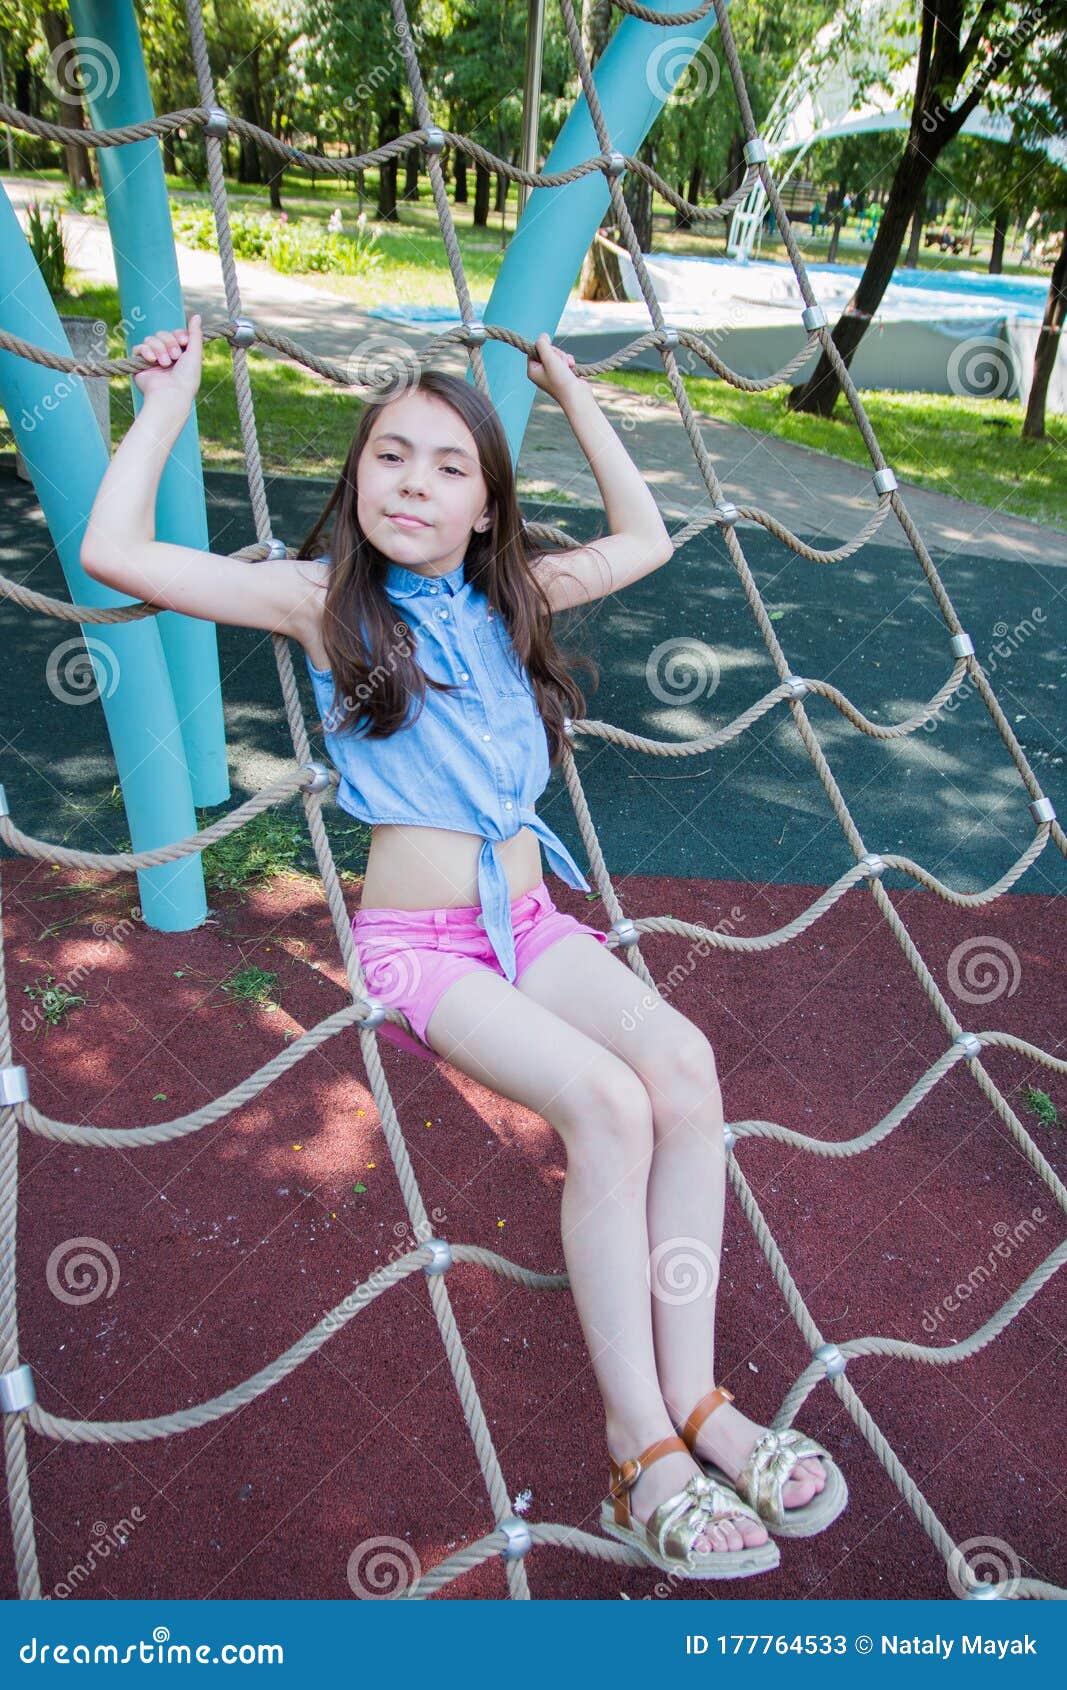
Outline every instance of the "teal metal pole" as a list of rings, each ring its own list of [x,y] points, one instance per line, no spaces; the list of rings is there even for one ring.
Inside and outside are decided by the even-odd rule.
[[[184,324],[185,318],[159,140],[151,140],[98,150],[127,350],[150,333]],[[195,804],[218,805],[230,796],[216,628],[206,621],[165,611],[157,619],[170,676]],[[84,72],[85,101],[90,125],[103,130],[155,116],[132,0],[71,0],[70,11]],[[174,446],[161,478],[156,507],[157,538],[206,551],[209,541],[198,429],[194,411]],[[130,378],[135,414],[144,401]]]
[[[533,342],[542,331],[554,334],[585,255],[610,198],[606,177],[599,170],[563,187],[532,190],[495,282],[485,313],[486,321],[505,325]],[[659,26],[625,15],[594,69],[593,76],[614,151],[634,156],[691,59],[698,54],[717,19],[713,10],[696,24]],[[517,461],[534,395],[523,353],[498,341],[487,341],[482,350],[493,403],[504,424],[513,456]],[[543,168],[546,173],[564,171],[601,151],[583,92],[570,113]],[[645,0],[657,12],[679,12],[679,0]]]
[[[115,758],[135,850],[151,849],[195,832],[196,820],[180,729],[158,629],[159,617],[131,623],[82,626]],[[112,607],[135,602],[90,578],[81,567],[79,553],[90,509],[108,462],[108,452],[82,378],[50,369],[0,350],[0,397],[30,473],[74,603]],[[48,290],[5,191],[0,185],[0,318],[7,332],[69,358],[70,349]],[[202,923],[207,912],[200,858],[198,854],[137,873],[144,921],[163,931],[184,930]],[[65,697],[64,670],[80,645],[72,624],[58,623],[46,671],[55,696]],[[6,793],[16,822],[18,818],[18,767]],[[85,704],[70,688],[69,709]],[[45,684],[45,676],[26,676],[30,685]]]

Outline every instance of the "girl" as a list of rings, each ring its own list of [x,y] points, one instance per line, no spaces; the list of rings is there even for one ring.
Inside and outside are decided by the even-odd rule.
[[[527,375],[558,403],[597,479],[611,532],[594,547],[538,554],[525,541],[506,436],[492,405],[470,383],[428,369],[364,408],[338,484],[296,559],[249,563],[154,540],[154,509],[159,476],[200,386],[202,345],[200,317],[183,329],[155,334],[135,348],[151,365],[134,377],[145,402],[102,479],[80,551],[90,576],[160,608],[285,634],[303,645],[330,752],[342,775],[337,802],[374,824],[362,899],[352,927],[369,992],[400,1006],[427,1045],[466,1074],[548,1119],[568,1152],[561,1225],[570,1283],[604,1405],[612,1485],[601,1507],[602,1528],[680,1578],[731,1579],[779,1564],[769,1533],[810,1536],[839,1515],[848,1494],[838,1469],[820,1446],[794,1432],[769,1432],[733,1407],[730,1392],[714,1387],[714,1310],[725,1185],[722,1105],[712,1049],[702,1033],[657,993],[653,997],[597,931],[556,910],[542,878],[540,846],[569,883],[590,889],[575,862],[533,807],[585,702],[552,636],[552,613],[620,590],[666,562],[673,549],[652,496],[570,358],[539,335]],[[700,1294],[679,1296],[662,1266],[678,1250],[701,1266]],[[332,513],[328,556],[315,557],[319,533]]]

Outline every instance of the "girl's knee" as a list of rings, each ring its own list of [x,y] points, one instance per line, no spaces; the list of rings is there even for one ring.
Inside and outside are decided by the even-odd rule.
[[[652,1154],[653,1126],[651,1099],[640,1077],[621,1060],[606,1055],[569,1081],[559,1118],[555,1123],[565,1139],[569,1157],[587,1151],[601,1157],[619,1155],[631,1160]]]
[[[713,1047],[703,1033],[691,1023],[684,1020],[674,1035],[660,1048],[658,1059],[646,1077],[657,1100],[670,1101],[678,1106],[692,1107],[718,1100],[720,1095],[717,1067]]]

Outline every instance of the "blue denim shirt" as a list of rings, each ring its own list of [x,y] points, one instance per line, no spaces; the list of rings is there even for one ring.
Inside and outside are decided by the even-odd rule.
[[[495,846],[528,826],[543,846],[552,869],[570,886],[586,891],[592,889],[568,850],[533,808],[550,775],[547,737],[528,672],[514,653],[504,618],[490,607],[485,592],[464,581],[464,565],[434,580],[402,566],[389,564],[384,587],[413,631],[415,659],[427,675],[459,687],[452,695],[428,690],[419,718],[386,738],[367,739],[364,723],[358,731],[332,732],[344,716],[341,708],[333,715],[334,684],[331,671],[317,668],[305,654],[328,753],[341,777],[336,799],[341,809],[370,824],[421,824],[477,834],[485,838],[478,862],[478,886],[484,926],[507,979],[513,983],[516,972],[509,889]]]

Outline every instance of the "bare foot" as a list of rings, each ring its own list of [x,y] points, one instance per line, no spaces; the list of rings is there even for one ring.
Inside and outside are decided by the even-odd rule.
[[[629,1492],[631,1510],[635,1519],[645,1523],[657,1507],[671,1496],[683,1490],[690,1479],[701,1471],[695,1460],[685,1451],[677,1451],[660,1458],[643,1471]],[[765,1526],[755,1520],[741,1520],[722,1522],[707,1528],[695,1538],[692,1547],[696,1554],[758,1547],[769,1541]]]
[[[714,1462],[731,1480],[735,1479],[745,1464],[757,1438],[765,1428],[751,1420],[730,1403],[723,1403],[709,1415],[698,1432],[693,1452],[702,1459]],[[783,1504],[787,1509],[802,1507],[824,1488],[827,1477],[821,1457],[799,1457],[792,1471],[792,1477],[783,1487]]]

